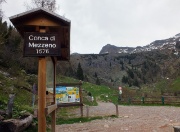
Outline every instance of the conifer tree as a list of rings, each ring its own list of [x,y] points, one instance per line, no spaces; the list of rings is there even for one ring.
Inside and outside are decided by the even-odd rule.
[[[84,79],[83,71],[81,67],[81,64],[79,62],[77,70],[77,77],[78,79],[83,81]]]

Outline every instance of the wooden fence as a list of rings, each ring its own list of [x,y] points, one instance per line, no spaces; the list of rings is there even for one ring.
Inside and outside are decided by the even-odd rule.
[[[119,104],[155,104],[170,105],[180,105],[180,97],[178,96],[179,97],[175,96],[163,96],[161,97],[140,97],[142,98],[128,97],[119,99]]]

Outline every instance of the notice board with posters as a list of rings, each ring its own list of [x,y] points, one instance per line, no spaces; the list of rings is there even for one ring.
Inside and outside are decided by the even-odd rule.
[[[57,86],[56,89],[56,102],[59,103],[69,103],[80,102],[80,98],[79,87],[77,86]]]
[[[58,105],[59,106],[77,106],[75,105],[79,106],[82,105],[82,92],[81,87],[82,83],[68,83],[66,84],[57,84],[56,87],[56,102]]]

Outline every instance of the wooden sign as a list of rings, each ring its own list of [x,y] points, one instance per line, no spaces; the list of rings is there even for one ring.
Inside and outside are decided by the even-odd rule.
[[[55,77],[56,69],[56,64],[57,60],[70,60],[70,33],[71,21],[57,14],[47,10],[43,8],[37,8],[32,10],[15,15],[9,18],[17,30],[24,39],[24,57],[39,57],[38,74],[38,132],[45,132],[46,127],[46,115],[51,113],[51,132],[55,132],[56,120],[56,111],[57,105],[55,99],[55,87],[56,81]],[[53,90],[52,94],[47,94],[46,96],[46,91],[49,85],[47,78],[52,78],[49,80],[53,82],[51,87]],[[53,62],[51,66],[53,69],[53,75],[51,76],[48,71],[52,69],[49,68],[49,60]],[[81,114],[83,110],[81,104]]]
[[[58,34],[50,33],[41,33],[31,32],[27,32],[23,35],[25,36],[24,47],[24,55],[25,57],[42,56],[61,56],[60,50],[61,52],[61,47],[58,40],[59,40],[58,38]]]
[[[24,50],[24,57],[32,57],[36,56],[38,57],[49,56],[56,57],[58,61],[62,61],[60,60],[66,61],[70,60],[70,35],[71,21],[64,17],[50,11],[46,10],[43,8],[37,8],[29,11],[18,14],[11,17],[10,16],[10,20],[13,24],[17,30],[24,39],[25,43]],[[53,39],[52,35],[53,36],[55,36],[55,40],[52,43],[51,39]],[[46,31],[43,33],[47,36],[42,36],[42,31]],[[49,44],[56,44],[56,48],[55,45],[51,45]],[[45,45],[38,45],[40,44],[47,44]],[[30,44],[28,43],[33,43],[34,41],[34,44]]]

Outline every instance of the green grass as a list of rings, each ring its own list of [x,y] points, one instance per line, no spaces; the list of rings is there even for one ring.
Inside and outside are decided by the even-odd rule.
[[[57,75],[56,77],[56,81],[57,85],[59,83],[75,83],[80,82],[76,79],[72,78],[60,75]]]
[[[118,93],[118,90],[113,89],[106,86],[92,84],[87,82],[84,82],[82,86],[82,87],[87,93],[90,92],[93,97],[94,97],[95,101],[103,101],[108,102],[108,101],[110,102],[117,103],[118,95],[117,97]]]

